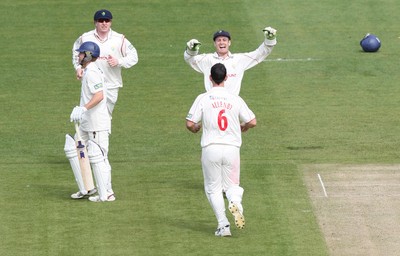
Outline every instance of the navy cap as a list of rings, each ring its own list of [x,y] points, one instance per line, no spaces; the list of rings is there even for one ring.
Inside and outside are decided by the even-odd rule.
[[[213,41],[215,41],[216,38],[220,36],[226,37],[229,38],[230,41],[231,39],[229,32],[222,30],[218,30],[220,31],[215,32],[213,37]]]
[[[100,19],[107,19],[111,20],[113,17],[110,11],[109,11],[105,9],[101,9],[103,10],[98,10],[94,15],[94,20],[96,21]]]

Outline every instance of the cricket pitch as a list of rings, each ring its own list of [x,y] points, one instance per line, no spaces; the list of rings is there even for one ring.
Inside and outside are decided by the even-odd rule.
[[[400,165],[352,165],[330,164],[315,164],[301,166],[304,176],[304,180],[321,230],[325,238],[331,256],[350,256],[366,255],[371,256],[380,255],[388,256],[400,255]]]

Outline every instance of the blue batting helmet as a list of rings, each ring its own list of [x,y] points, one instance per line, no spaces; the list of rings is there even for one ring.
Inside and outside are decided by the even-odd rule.
[[[96,58],[100,56],[100,49],[98,45],[96,43],[88,41],[89,42],[85,42],[79,47],[80,48],[75,50],[79,52],[84,52],[87,56],[89,53],[91,57]]]
[[[381,43],[379,39],[376,35],[371,34],[367,34],[360,42],[360,44],[362,48],[365,52],[374,52],[378,51],[381,45]]]

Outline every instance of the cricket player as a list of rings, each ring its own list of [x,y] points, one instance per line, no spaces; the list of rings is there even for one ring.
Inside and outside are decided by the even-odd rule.
[[[107,201],[115,201],[114,193],[110,187],[110,178],[111,167],[108,160],[109,136],[111,125],[111,118],[108,111],[106,97],[107,93],[107,89],[104,85],[104,75],[95,62],[100,55],[100,48],[95,42],[86,41],[77,48],[79,64],[83,68],[80,102],[79,106],[74,107],[70,117],[71,122],[80,123],[80,132],[82,139],[88,146],[88,153],[96,181],[99,195],[90,196],[89,200],[94,202]],[[91,191],[85,191],[80,171],[74,170],[75,165],[71,164],[80,191],[71,195],[72,199],[80,199],[89,196]],[[72,149],[77,149],[66,141],[65,149],[67,157],[72,157]]]
[[[105,79],[105,85],[108,91],[107,99],[108,109],[111,116],[118,98],[118,92],[123,86],[121,71],[122,68],[129,68],[138,63],[138,55],[135,48],[124,35],[112,30],[111,28],[113,16],[109,10],[102,9],[95,12],[94,17],[94,21],[95,29],[83,34],[74,42],[72,50],[72,62],[76,72],[77,79],[81,79],[83,72],[82,66],[79,62],[78,54],[77,50],[83,42],[92,41],[99,45],[101,54],[96,63],[104,73]]]
[[[229,32],[222,30],[215,32],[213,36],[214,46],[216,50],[214,53],[207,53],[199,54],[199,48],[201,44],[197,39],[192,39],[187,42],[187,46],[184,52],[184,60],[196,71],[204,74],[204,82],[205,90],[208,91],[213,87],[209,77],[211,67],[217,63],[221,63],[226,66],[228,79],[225,84],[225,88],[232,93],[239,95],[241,87],[241,83],[245,71],[253,67],[263,61],[272,51],[277,42],[276,39],[276,29],[267,26],[264,30],[265,39],[257,49],[251,52],[245,53],[238,53],[234,54],[229,51],[231,43],[231,36]]]
[[[235,221],[235,225],[240,229],[244,228],[245,222],[243,212],[242,199],[244,190],[240,185],[240,148],[242,143],[241,132],[246,132],[248,129],[256,126],[256,119],[254,114],[240,96],[231,93],[224,86],[225,82],[231,78],[227,78],[227,71],[224,64],[218,63],[212,66],[209,78],[213,85],[211,89],[197,97],[190,109],[186,119],[186,126],[191,132],[196,133],[202,128],[203,130],[201,140],[202,153],[201,160],[204,179],[204,185],[205,193],[217,219],[218,224],[215,236],[231,236],[230,224],[225,213],[224,192],[229,203],[229,210],[233,214]]]

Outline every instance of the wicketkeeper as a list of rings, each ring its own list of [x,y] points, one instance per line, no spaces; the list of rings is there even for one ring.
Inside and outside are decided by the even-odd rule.
[[[192,39],[188,41],[184,55],[184,60],[197,72],[203,73],[205,90],[208,91],[212,88],[212,84],[209,78],[210,70],[213,65],[220,62],[226,66],[228,79],[225,84],[225,88],[232,93],[239,95],[241,87],[241,82],[245,71],[253,67],[266,59],[266,58],[272,51],[277,42],[276,37],[277,30],[271,27],[266,27],[263,31],[266,38],[256,50],[246,53],[238,53],[234,54],[229,51],[231,43],[231,36],[229,32],[222,30],[215,32],[213,36],[214,45],[216,50],[214,53],[207,53],[199,54],[199,50],[201,43],[196,39]]]

